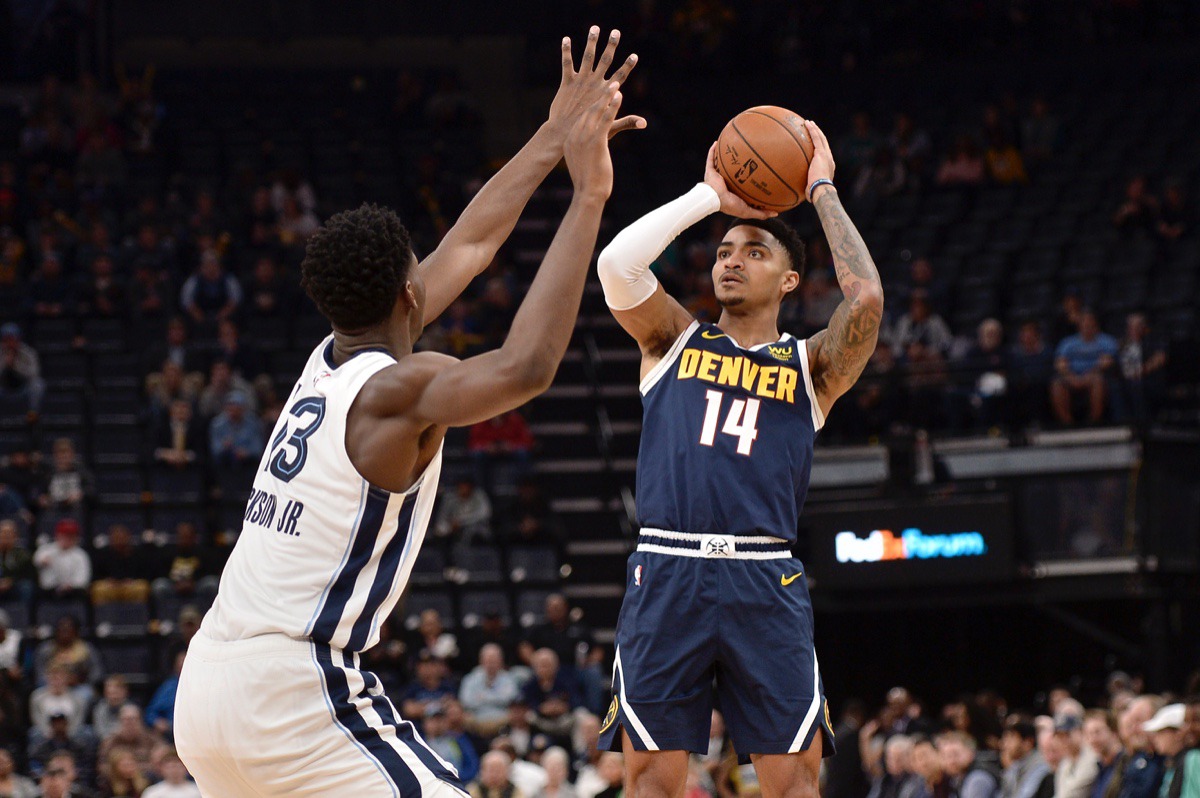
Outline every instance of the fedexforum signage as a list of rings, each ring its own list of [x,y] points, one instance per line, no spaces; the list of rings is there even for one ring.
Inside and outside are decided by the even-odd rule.
[[[835,555],[838,563],[871,563],[895,560],[969,557],[987,554],[987,545],[982,534],[977,531],[943,534],[925,534],[919,528],[911,527],[896,535],[890,530],[873,530],[864,539],[852,531],[841,531],[835,537]]]

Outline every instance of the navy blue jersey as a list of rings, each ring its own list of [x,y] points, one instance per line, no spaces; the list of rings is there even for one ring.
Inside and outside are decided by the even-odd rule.
[[[641,381],[644,415],[637,469],[637,510],[640,526],[697,534],[768,536],[794,541],[809,482],[815,434],[824,421],[812,389],[805,342],[785,334],[779,342],[743,349],[715,325],[694,322],[677,340],[660,363]]]

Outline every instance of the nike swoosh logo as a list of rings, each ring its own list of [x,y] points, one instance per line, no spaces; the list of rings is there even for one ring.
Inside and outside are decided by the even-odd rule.
[[[702,338],[710,340],[714,340],[726,337],[726,334],[722,333],[716,334],[710,334],[709,331],[702,331]]]
[[[781,583],[784,587],[789,585],[802,575],[802,571],[790,577],[786,577],[781,574]]]

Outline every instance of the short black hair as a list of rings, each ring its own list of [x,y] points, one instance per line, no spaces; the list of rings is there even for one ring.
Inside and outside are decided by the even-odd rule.
[[[794,228],[777,218],[759,219],[753,219],[731,218],[728,229],[731,230],[738,226],[749,226],[761,229],[773,235],[783,246],[788,255],[792,270],[797,272],[801,281],[804,279],[806,263],[806,247],[803,240]]]
[[[412,257],[411,239],[407,230],[392,210],[372,204],[363,204],[359,208],[335,214],[310,238],[301,267],[301,285],[320,311],[336,329],[346,332],[362,331],[383,322],[390,314],[395,302],[407,279]]]

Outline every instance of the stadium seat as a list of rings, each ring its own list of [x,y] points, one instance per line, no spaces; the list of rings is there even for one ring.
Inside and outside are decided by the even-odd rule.
[[[143,639],[135,640],[112,639],[97,639],[96,646],[107,673],[123,675],[132,686],[148,686],[151,682],[151,675],[155,669],[150,644]]]
[[[144,635],[150,618],[149,606],[141,602],[111,602],[92,606],[96,636],[113,638],[122,637],[139,637]]]
[[[510,604],[507,596],[503,591],[495,590],[475,591],[466,592],[461,596],[460,605],[462,622],[464,627],[471,628],[477,625],[484,615],[490,612],[498,612],[506,626],[512,623],[512,614]]]
[[[527,628],[541,622],[544,618],[545,601],[553,592],[548,590],[523,590],[517,595],[516,606],[517,618],[520,625]]]
[[[420,592],[414,591],[409,593],[402,603],[404,621],[406,628],[415,629],[418,623],[421,612],[430,609],[438,611],[445,627],[450,628],[457,626],[457,618],[450,595],[446,591],[428,592]]]
[[[90,606],[87,599],[59,598],[41,596],[36,601],[34,619],[35,624],[44,630],[48,629],[52,632],[54,625],[63,617],[73,617],[79,624],[82,630],[89,628],[89,614]]]
[[[446,557],[444,553],[427,539],[412,569],[410,580],[414,585],[428,585],[441,584],[445,582]]]
[[[556,584],[559,580],[559,569],[558,554],[552,546],[521,546],[511,548],[508,553],[510,576],[514,583],[541,584]]]
[[[475,546],[469,548],[459,547],[453,553],[454,566],[461,571],[465,581],[471,584],[488,584],[499,583],[503,578],[500,553],[497,549],[489,547]]]
[[[99,468],[96,473],[96,487],[98,498],[103,505],[127,505],[140,503],[144,485],[141,471],[136,468],[114,467]]]
[[[155,502],[182,503],[195,503],[200,501],[204,492],[204,472],[199,466],[194,465],[181,468],[160,464],[156,464],[149,469],[151,493]]]

